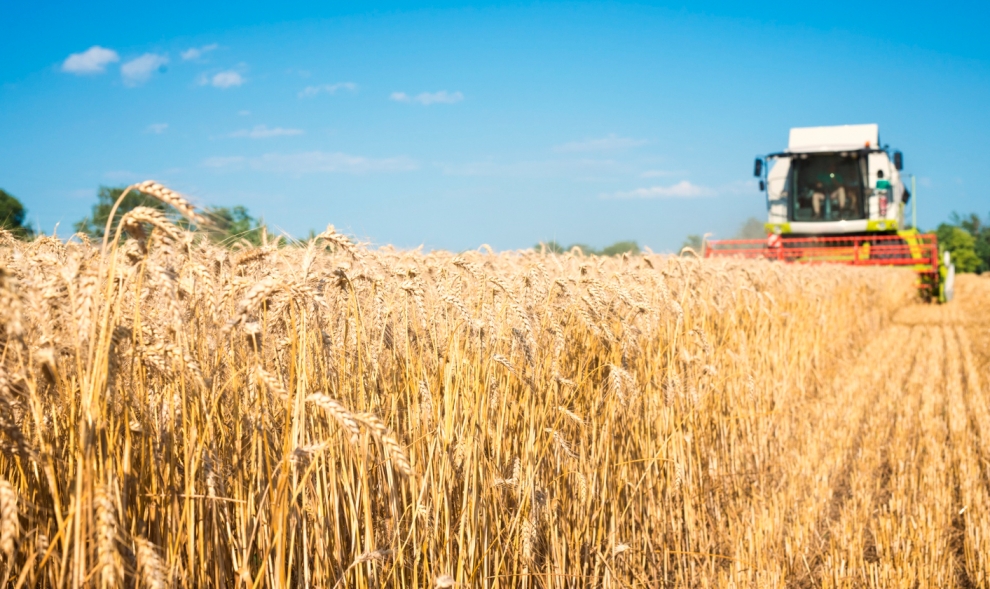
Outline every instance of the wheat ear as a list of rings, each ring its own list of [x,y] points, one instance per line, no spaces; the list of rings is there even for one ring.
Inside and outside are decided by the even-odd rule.
[[[4,479],[0,479],[0,550],[10,559],[13,555],[15,544],[19,538],[18,499],[18,494],[11,484]]]
[[[136,185],[136,188],[141,191],[174,208],[190,221],[199,226],[204,226],[209,224],[208,220],[197,213],[194,206],[180,195],[157,182],[149,180]]]
[[[147,589],[163,589],[167,586],[166,579],[167,569],[163,560],[159,555],[157,550],[151,542],[139,537],[135,537],[137,569],[141,582]]]

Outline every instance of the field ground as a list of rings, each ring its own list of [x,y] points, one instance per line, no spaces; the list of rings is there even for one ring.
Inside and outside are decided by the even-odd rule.
[[[830,387],[813,401],[789,408],[799,425],[793,429],[794,442],[781,442],[795,453],[792,461],[786,459],[777,486],[754,498],[751,505],[754,525],[763,513],[782,513],[788,536],[811,540],[803,554],[762,545],[756,528],[754,542],[731,555],[738,563],[780,561],[780,568],[795,570],[797,585],[903,587],[987,587],[990,583],[990,371],[990,279],[964,275],[959,278],[957,300],[947,305],[910,304],[895,313],[891,322],[845,359]],[[788,562],[793,557],[805,565],[803,575]],[[777,537],[781,530],[767,530],[769,537]],[[784,503],[780,498],[798,498],[796,503]]]
[[[0,570],[0,587],[501,587],[545,588],[582,587],[990,587],[990,277],[959,276],[956,301],[943,306],[917,304],[910,271],[681,258],[649,254],[609,258],[517,252],[429,252],[359,248],[331,228],[304,244],[220,247],[190,236],[155,210],[134,209],[120,223],[132,237],[101,247],[43,237],[25,244],[0,231]]]

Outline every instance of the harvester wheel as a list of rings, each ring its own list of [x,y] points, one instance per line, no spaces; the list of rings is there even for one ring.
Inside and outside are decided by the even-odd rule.
[[[942,296],[941,297],[939,274],[936,272],[924,272],[919,274],[920,285],[919,286],[919,294],[924,302],[941,302]]]

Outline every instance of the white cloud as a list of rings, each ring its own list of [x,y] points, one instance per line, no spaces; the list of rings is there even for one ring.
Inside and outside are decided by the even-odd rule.
[[[184,61],[197,60],[205,54],[218,48],[217,42],[212,44],[196,48],[190,48],[182,52],[181,53],[181,57]]]
[[[146,132],[156,134],[161,134],[165,132],[168,127],[168,123],[154,123],[156,124],[151,124],[146,128]]]
[[[241,110],[236,113],[240,116],[250,116],[251,112],[248,110]]]
[[[622,191],[609,194],[602,194],[601,198],[608,198],[627,199],[631,198],[646,199],[667,199],[671,198],[684,199],[712,196],[716,193],[709,188],[693,184],[687,180],[684,180],[671,186],[656,186],[641,188],[623,192]]]
[[[236,71],[232,70],[226,70],[215,74],[211,76],[204,74],[199,77],[199,85],[211,85],[214,87],[225,89],[242,85],[245,81],[242,75]]]
[[[370,158],[337,152],[333,153],[314,151],[290,154],[271,153],[249,159],[240,156],[226,157],[212,157],[203,161],[203,166],[215,168],[236,168],[246,163],[250,168],[256,171],[297,175],[313,173],[345,173],[356,174],[401,172],[417,170],[420,166],[417,162],[405,156],[386,158]]]
[[[202,163],[203,167],[216,168],[230,168],[235,167],[244,162],[245,158],[241,156],[216,156],[204,159]]]
[[[230,134],[230,137],[236,137],[257,139],[284,136],[292,136],[305,134],[302,129],[282,128],[280,127],[270,128],[263,124],[257,125],[252,129],[242,129]]]
[[[125,85],[134,86],[142,83],[148,80],[152,73],[156,70],[164,71],[164,67],[169,61],[167,55],[160,55],[151,53],[147,53],[125,63],[121,67],[121,72]]]
[[[715,191],[719,196],[730,195],[741,195],[750,196],[758,192],[758,181],[754,178],[733,181],[716,187]]]
[[[460,91],[450,93],[445,90],[432,93],[424,92],[414,96],[410,96],[404,92],[394,92],[390,95],[390,99],[394,101],[408,103],[415,102],[424,105],[428,105],[437,103],[442,104],[453,104],[461,101],[465,98]]]
[[[81,53],[71,54],[63,63],[61,68],[63,72],[79,75],[94,74],[103,73],[107,64],[119,61],[119,56],[115,51],[98,46],[94,46]]]
[[[562,144],[554,147],[554,151],[561,152],[578,152],[601,151],[624,149],[636,147],[646,144],[646,140],[622,137],[620,137],[615,134],[610,134],[602,138],[590,139]]]
[[[667,177],[681,175],[685,173],[683,171],[653,170],[648,170],[640,173],[640,178],[648,178]]]
[[[356,91],[357,87],[357,84],[350,82],[341,82],[343,83],[328,84],[312,86],[308,86],[297,95],[301,98],[306,98],[315,96],[321,93],[334,94],[339,90]]]
[[[629,174],[628,165],[609,159],[578,158],[580,159],[559,159],[529,160],[505,162],[494,160],[472,161],[460,163],[440,162],[434,163],[445,175],[460,176],[543,177],[565,176],[569,178],[583,180],[600,175]]]

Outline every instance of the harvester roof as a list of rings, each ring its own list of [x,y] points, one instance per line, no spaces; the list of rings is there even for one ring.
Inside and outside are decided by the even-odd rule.
[[[879,148],[879,132],[877,124],[864,124],[862,125],[851,125],[793,128],[790,131],[787,152],[794,153],[847,151],[875,148]]]

